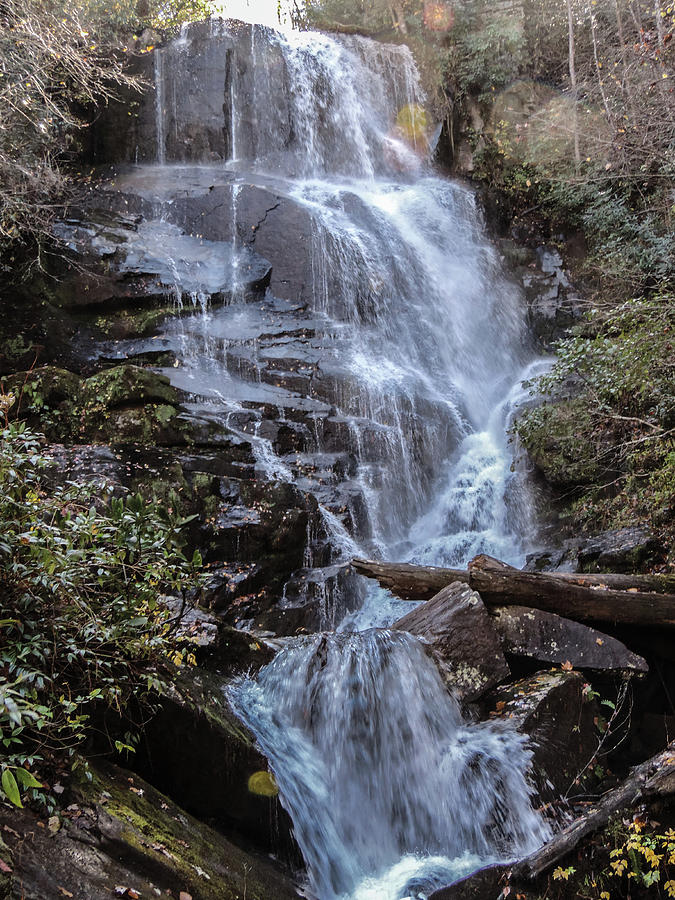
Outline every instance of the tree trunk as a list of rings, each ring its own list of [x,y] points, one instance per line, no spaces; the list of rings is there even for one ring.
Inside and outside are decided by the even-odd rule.
[[[568,21],[568,62],[573,104],[573,127],[575,164],[577,171],[580,170],[581,160],[578,121],[577,82],[575,60],[575,46],[574,23],[572,5],[572,0],[566,0]]]
[[[612,127],[612,116],[607,96],[604,85],[604,74],[602,70],[603,65],[599,57],[597,34],[597,22],[592,7],[589,7],[590,18],[594,59],[598,81],[598,85],[602,100],[608,125]]]
[[[654,11],[655,21],[659,52],[663,51],[665,35],[663,19],[661,12],[661,5],[660,0],[654,0]]]
[[[635,125],[637,120],[636,112],[630,80],[629,66],[623,21],[620,6],[620,0],[614,0],[614,4],[618,35],[619,40],[623,71],[622,88],[624,95],[627,99],[631,114],[631,125]]]
[[[469,573],[465,570],[458,570],[435,567],[425,567],[402,563],[381,562],[356,558],[351,564],[357,573],[377,580],[380,585],[405,600],[419,601],[428,600],[449,584],[456,581],[469,584]]]
[[[649,576],[555,573],[526,573],[486,556],[477,556],[469,565],[468,570],[459,570],[417,566],[401,563],[386,563],[357,559],[351,563],[358,573],[374,578],[384,587],[406,600],[428,600],[448,584],[457,581],[468,584],[480,594],[487,606],[518,605],[534,607],[580,621],[651,626],[658,625],[675,626],[675,576]]]

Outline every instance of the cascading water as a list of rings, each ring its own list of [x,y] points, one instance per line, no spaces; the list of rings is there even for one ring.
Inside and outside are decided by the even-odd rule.
[[[265,27],[215,22],[201,50],[204,63],[191,72],[197,31],[188,29],[156,57],[157,161],[192,163],[136,169],[119,180],[120,185],[162,208],[162,224],[145,241],[163,240],[176,286],[177,297],[226,293],[229,303],[166,324],[155,345],[135,350],[174,352],[177,364],[165,370],[175,385],[192,393],[194,410],[252,444],[258,476],[289,482],[315,495],[336,563],[359,551],[455,567],[479,551],[519,565],[533,527],[526,484],[512,469],[505,428],[522,395],[520,383],[538,364],[526,333],[522,296],[503,271],[470,190],[434,175],[427,166],[422,91],[410,51],[356,37],[277,33]],[[467,724],[418,641],[400,632],[358,629],[395,621],[403,605],[370,588],[363,609],[343,619],[340,632],[292,640],[256,678],[243,678],[228,691],[235,709],[253,730],[270,761],[308,866],[308,893],[319,900],[391,900],[419,896],[486,862],[527,852],[548,837],[547,827],[534,811],[526,776],[530,755],[521,735],[493,724]],[[249,298],[242,273],[263,268],[258,253],[270,258],[273,275],[268,293]],[[324,598],[326,626],[339,624],[335,601]],[[292,452],[282,450],[279,427],[293,434]],[[190,206],[196,195],[212,197],[211,206]],[[313,566],[309,526],[306,566]],[[272,225],[280,207],[286,218]]]
[[[308,869],[310,895],[321,900],[390,900],[421,897],[484,864],[534,849],[548,837],[548,829],[532,808],[525,774],[530,756],[522,737],[491,723],[467,725],[419,642],[408,634],[377,629],[353,634],[322,634],[294,642],[260,673],[257,679],[243,678],[228,690],[234,707],[255,733],[271,763]]]

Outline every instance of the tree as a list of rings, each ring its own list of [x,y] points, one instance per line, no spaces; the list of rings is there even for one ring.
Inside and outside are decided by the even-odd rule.
[[[1,0],[0,5],[0,270],[11,268],[14,261],[9,251],[18,244],[38,246],[49,236],[51,224],[73,187],[65,168],[73,154],[78,130],[83,125],[74,109],[108,101],[122,85],[141,91],[143,83],[127,74],[121,38],[144,26],[172,29],[188,18],[201,18],[211,9],[209,0],[148,0],[146,18],[140,17],[138,0],[115,0],[111,3],[100,0]]]

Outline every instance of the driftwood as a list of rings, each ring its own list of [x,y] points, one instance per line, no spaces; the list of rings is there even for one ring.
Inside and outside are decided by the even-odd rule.
[[[540,849],[513,866],[512,877],[514,881],[535,879],[558,863],[586,837],[603,828],[614,814],[642,802],[668,797],[675,794],[675,740],[661,753],[636,767],[625,781],[604,795],[595,806],[557,835]]]
[[[471,560],[467,571],[396,563],[385,563],[356,559],[351,563],[358,573],[377,579],[381,585],[406,600],[428,600],[449,583],[456,581],[466,583],[480,594],[485,604],[489,606],[512,604],[536,608],[581,621],[649,626],[675,626],[675,576],[585,575],[565,573],[528,573],[508,566],[490,557],[482,555]]]

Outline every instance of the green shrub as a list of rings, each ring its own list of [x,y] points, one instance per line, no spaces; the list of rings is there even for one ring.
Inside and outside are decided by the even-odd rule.
[[[644,524],[663,535],[666,545],[675,527],[675,384],[673,369],[675,338],[675,296],[660,295],[645,299],[629,301],[604,311],[598,310],[557,346],[558,359],[552,371],[538,382],[538,389],[551,398],[551,402],[526,411],[516,425],[517,433],[541,470],[566,490],[576,486],[576,498],[570,509],[570,525],[596,529]],[[577,390],[573,401],[558,399],[572,378]],[[572,404],[585,415],[585,422],[569,414]]]
[[[49,462],[40,452],[40,436],[12,424],[0,432],[0,674],[0,732],[3,795],[16,803],[18,785],[36,790],[28,770],[58,754],[69,754],[88,737],[98,709],[113,708],[124,722],[130,704],[147,713],[150,695],[161,692],[170,663],[179,664],[191,656],[189,648],[175,637],[178,619],[161,600],[162,594],[184,595],[202,562],[197,552],[189,562],[181,551],[180,523],[161,507],[138,496],[117,497],[99,483],[49,486]],[[129,749],[134,739],[110,737],[110,744]]]

